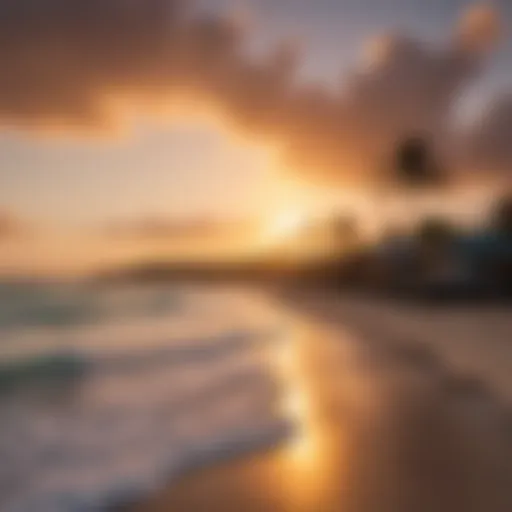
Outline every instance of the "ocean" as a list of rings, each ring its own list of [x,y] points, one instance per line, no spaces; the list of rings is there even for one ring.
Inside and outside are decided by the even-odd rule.
[[[2,512],[54,512],[97,511],[137,500],[169,483],[185,470],[260,447],[272,445],[288,434],[291,426],[278,405],[285,385],[275,364],[275,351],[290,340],[287,324],[258,294],[237,288],[212,288],[147,285],[96,285],[84,283],[9,283],[0,285],[0,508]]]

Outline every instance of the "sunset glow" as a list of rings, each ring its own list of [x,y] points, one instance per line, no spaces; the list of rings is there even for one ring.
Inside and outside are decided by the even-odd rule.
[[[0,512],[56,512],[123,510],[314,512],[495,512],[512,511],[512,447],[512,348],[512,212],[512,66],[512,0],[0,0],[0,413]]]
[[[298,209],[290,209],[277,214],[275,218],[270,221],[270,225],[268,226],[266,236],[270,242],[281,242],[292,239],[294,237],[300,235],[301,231],[308,225],[308,218],[306,213]]]
[[[341,2],[335,6],[323,1],[301,4],[296,14],[311,31],[312,42],[300,41],[288,25],[290,5],[248,1],[251,23],[240,23],[236,2],[205,0],[192,7],[183,0],[151,0],[124,2],[76,2],[65,8],[58,2],[42,3],[49,22],[32,31],[32,3],[0,15],[9,85],[0,86],[0,118],[5,129],[0,139],[1,167],[0,210],[16,227],[18,217],[29,225],[22,243],[12,229],[5,229],[4,239],[10,238],[8,255],[0,257],[0,268],[31,267],[24,253],[38,253],[43,244],[54,247],[56,237],[66,249],[55,264],[37,261],[37,268],[93,266],[98,261],[136,258],[157,258],[240,254],[264,245],[270,248],[298,237],[313,216],[329,213],[330,206],[348,196],[347,212],[376,224],[375,211],[364,211],[365,197],[389,177],[393,144],[408,130],[445,136],[445,127],[453,127],[443,144],[455,149],[447,167],[458,190],[470,183],[480,183],[483,189],[509,182],[512,157],[507,143],[512,109],[508,99],[495,93],[507,89],[510,52],[499,51],[498,44],[509,44],[500,36],[512,13],[485,6],[448,7],[416,15],[379,2],[377,12],[362,5],[352,11]],[[139,225],[148,217],[173,228],[138,235],[136,240],[107,239],[103,234],[112,222]],[[198,220],[211,220],[229,225],[243,219],[262,227],[254,229],[223,229],[192,240],[186,227]],[[462,128],[450,117],[454,111],[475,113],[470,124]],[[73,251],[67,250],[67,238],[73,237]],[[98,20],[111,29],[98,31]],[[483,65],[494,51],[492,66]],[[407,31],[393,31],[394,26],[407,27]],[[423,34],[421,41],[406,34]]]

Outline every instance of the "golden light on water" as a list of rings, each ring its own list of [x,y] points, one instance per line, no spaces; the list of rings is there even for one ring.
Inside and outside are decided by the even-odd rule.
[[[280,490],[287,507],[291,510],[310,510],[323,501],[330,492],[333,475],[333,461],[329,443],[330,438],[325,429],[325,425],[322,419],[322,400],[315,383],[316,377],[308,349],[312,340],[306,329],[296,321],[295,328],[291,330],[290,337],[279,347],[278,360],[279,370],[286,392],[280,405],[282,414],[293,423],[293,434],[279,453],[278,463],[285,478],[281,479]],[[336,452],[341,448],[337,445]]]
[[[276,466],[278,470],[270,484],[284,505],[283,510],[295,511],[304,510],[343,510],[349,496],[354,462],[352,458],[354,453],[351,420],[341,415],[338,406],[354,395],[354,383],[340,372],[340,362],[347,360],[339,349],[344,344],[342,339],[333,338],[333,333],[312,321],[290,314],[287,331],[288,335],[276,348],[275,361],[285,394],[280,403],[280,413],[290,420],[294,426],[293,434],[276,454]],[[332,507],[333,503],[339,504],[336,509]]]
[[[290,417],[302,422],[297,425],[294,435],[290,440],[286,448],[287,457],[296,464],[304,469],[313,467],[315,458],[319,456],[317,452],[318,448],[315,437],[314,431],[310,423],[310,418],[308,410],[309,406],[307,398],[302,390],[297,390],[286,397],[285,410],[289,413]]]
[[[287,390],[281,405],[283,415],[291,420],[295,430],[284,450],[284,461],[292,462],[294,469],[308,470],[314,468],[321,457],[318,428],[315,417],[313,403],[313,397],[308,384],[307,374],[302,363],[301,340],[302,333],[296,332],[294,336],[288,340],[280,347],[279,362],[280,370]]]

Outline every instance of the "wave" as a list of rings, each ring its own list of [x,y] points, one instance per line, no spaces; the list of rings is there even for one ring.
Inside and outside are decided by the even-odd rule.
[[[178,457],[164,449],[159,450],[168,454],[160,457],[158,467],[139,472],[135,471],[132,475],[120,474],[110,474],[107,480],[102,472],[97,472],[92,485],[81,485],[82,489],[63,492],[35,493],[9,503],[3,511],[11,512],[94,512],[110,510],[132,505],[149,494],[160,489],[187,472],[262,449],[268,449],[278,444],[291,435],[293,427],[288,420],[277,420],[242,428],[238,431],[230,431],[186,450]]]
[[[222,359],[243,349],[250,349],[256,346],[262,348],[262,340],[269,341],[278,336],[278,330],[253,331],[225,333],[216,336],[176,340],[151,349],[138,349],[111,354],[107,353],[92,354],[85,351],[73,351],[65,350],[47,354],[31,356],[24,359],[0,363],[0,392],[5,392],[24,385],[40,384],[45,381],[55,382],[82,378],[95,372],[134,372],[146,367],[166,367],[170,370],[174,366],[183,366],[189,364],[207,363]]]
[[[191,306],[158,319],[152,316],[125,322],[110,322],[86,328],[29,330],[27,336],[20,330],[3,340],[0,365],[0,508],[3,512],[53,512],[98,511],[140,498],[188,470],[248,451],[272,445],[288,435],[292,426],[279,407],[284,390],[273,361],[275,348],[288,339],[286,325],[253,297],[203,295]],[[196,306],[202,301],[205,308]]]
[[[39,327],[62,328],[95,324],[107,321],[138,317],[153,317],[168,314],[179,308],[184,295],[181,290],[166,286],[149,288],[139,287],[105,288],[82,283],[68,284],[54,284],[36,283],[14,284],[0,283],[0,330],[10,330],[29,327]]]
[[[36,357],[27,361],[18,362],[0,365],[0,392],[10,391],[17,387],[41,382],[51,380],[66,380],[79,377],[86,371],[87,363],[79,357],[62,353],[64,354],[55,354],[46,356]]]

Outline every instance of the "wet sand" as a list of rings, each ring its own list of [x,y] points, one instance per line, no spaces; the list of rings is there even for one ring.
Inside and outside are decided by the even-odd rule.
[[[390,332],[379,333],[379,322],[372,322],[373,333],[364,332],[364,315],[359,326],[346,327],[341,304],[320,304],[318,299],[294,301],[291,309],[296,318],[296,335],[283,357],[283,375],[290,389],[281,407],[295,420],[297,428],[293,436],[279,447],[185,475],[164,491],[130,510],[143,512],[174,511],[252,511],[433,512],[510,512],[512,508],[512,418],[507,403],[490,391],[480,379],[460,375],[428,346],[391,341]]]

